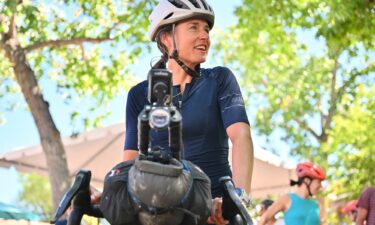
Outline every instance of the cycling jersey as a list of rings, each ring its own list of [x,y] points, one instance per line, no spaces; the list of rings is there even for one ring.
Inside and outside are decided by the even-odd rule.
[[[316,201],[315,201],[311,199],[306,199],[299,196],[293,193],[289,193],[290,199],[291,199],[291,203],[289,209],[284,213],[285,217],[285,224],[288,225],[319,225],[320,223],[320,217],[319,206]]]
[[[183,158],[192,162],[198,166],[210,177],[212,193],[213,197],[222,196],[218,180],[223,176],[232,176],[228,160],[228,137],[225,129],[234,123],[241,122],[249,123],[247,117],[243,99],[239,86],[234,76],[230,70],[224,67],[216,67],[209,69],[201,69],[201,77],[192,79],[191,83],[187,83],[182,95],[179,85],[173,86],[173,103],[182,114],[182,126],[183,150],[182,154]],[[144,81],[133,87],[129,92],[126,109],[126,130],[125,149],[137,150],[137,116],[148,102],[147,97],[148,82]],[[161,132],[152,132],[150,136],[151,140],[153,146],[157,145],[168,150],[168,131]]]

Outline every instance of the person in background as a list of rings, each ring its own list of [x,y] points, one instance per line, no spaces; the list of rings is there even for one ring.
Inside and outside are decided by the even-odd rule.
[[[259,212],[260,216],[264,215],[267,210],[274,202],[273,200],[269,199],[265,199],[260,203],[260,207],[261,207]],[[283,220],[281,219],[277,219],[274,217],[272,217],[267,223],[266,225],[283,225],[285,224]]]
[[[357,225],[375,225],[375,187],[369,187],[365,189],[364,189],[357,203],[358,211],[356,222]]]
[[[345,214],[347,214],[352,222],[356,222],[357,215],[358,211],[357,206],[358,201],[356,200],[351,200],[353,201],[349,201],[345,206],[342,211]]]
[[[277,201],[270,206],[261,218],[258,225],[266,225],[280,211],[284,212],[285,225],[316,225],[320,224],[320,212],[318,202],[311,197],[318,193],[322,187],[321,182],[326,179],[326,177],[323,169],[314,163],[308,162],[304,162],[297,165],[296,172],[298,179],[297,181],[291,181],[291,185],[298,185],[294,192],[281,196]]]

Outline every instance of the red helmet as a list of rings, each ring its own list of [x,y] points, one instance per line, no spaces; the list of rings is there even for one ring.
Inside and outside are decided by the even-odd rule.
[[[305,177],[309,177],[313,179],[325,180],[326,178],[324,170],[320,167],[310,162],[303,162],[305,163],[300,163],[297,165],[296,172],[298,177],[300,178]]]
[[[357,202],[359,201],[355,200],[351,200],[353,201],[348,202],[342,210],[342,212],[346,214],[347,213],[351,211],[356,211],[357,209]]]

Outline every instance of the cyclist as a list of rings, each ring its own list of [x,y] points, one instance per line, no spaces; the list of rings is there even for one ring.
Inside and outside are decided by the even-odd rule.
[[[357,205],[358,201],[356,200],[351,200],[353,201],[349,201],[345,206],[342,211],[344,214],[348,214],[349,217],[351,221],[355,223],[357,216],[358,210]]]
[[[357,225],[365,225],[363,224],[370,225],[374,225],[375,223],[375,187],[366,187],[362,192],[358,200],[357,207],[358,205],[358,212],[356,222]]]
[[[221,224],[227,224],[221,214],[221,192],[218,180],[223,176],[233,176],[228,161],[228,136],[233,145],[232,154],[233,162],[232,166],[235,185],[249,193],[250,189],[253,161],[253,148],[248,118],[239,86],[233,74],[227,67],[217,67],[206,69],[200,68],[200,64],[206,61],[210,45],[210,32],[214,24],[214,13],[210,5],[204,0],[161,0],[150,15],[149,38],[156,43],[163,55],[154,68],[164,64],[172,72],[173,90],[173,96],[172,101],[182,114],[183,119],[182,123],[183,147],[183,158],[192,162],[201,168],[211,179],[211,191],[213,199],[212,210],[208,223]],[[143,81],[129,90],[126,108],[126,136],[123,157],[124,161],[135,159],[138,154],[137,141],[138,137],[137,126],[137,117],[147,103],[147,81]],[[168,149],[168,131],[165,132],[155,132],[151,134],[153,144]]]
[[[257,225],[262,225],[267,224],[268,221],[274,217],[274,215],[281,211],[284,212],[285,225],[316,225],[320,224],[320,212],[318,203],[314,200],[311,197],[317,194],[321,188],[321,183],[326,177],[323,169],[316,165],[310,162],[298,163],[296,170],[298,181],[291,181],[291,185],[299,185],[294,192],[287,194],[279,198],[275,203],[270,206]]]

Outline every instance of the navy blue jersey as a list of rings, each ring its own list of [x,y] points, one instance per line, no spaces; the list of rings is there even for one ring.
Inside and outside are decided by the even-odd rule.
[[[179,85],[173,86],[173,104],[178,108],[181,113],[183,118],[182,123],[183,152],[182,153],[183,158],[192,162],[201,168],[211,179],[213,197],[217,197],[222,195],[218,181],[221,176],[232,176],[228,160],[228,137],[225,129],[232,124],[238,122],[242,122],[249,123],[247,117],[243,99],[239,86],[234,76],[230,70],[224,67],[216,67],[211,69],[201,69],[202,78],[194,78],[191,83],[187,83],[183,94],[181,94]],[[126,109],[126,130],[125,149],[137,150],[137,116],[148,102],[147,97],[148,82],[144,81],[133,87],[129,92]],[[168,131],[152,132],[151,137],[153,146],[158,145],[164,148],[168,148]]]

